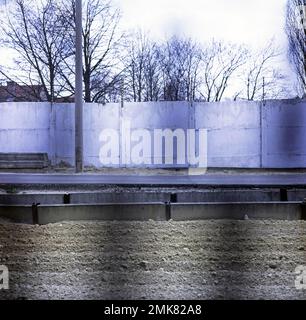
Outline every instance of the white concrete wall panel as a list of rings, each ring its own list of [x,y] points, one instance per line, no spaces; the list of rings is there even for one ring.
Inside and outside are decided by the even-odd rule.
[[[266,102],[264,106],[259,102],[241,102],[202,103],[172,102],[124,103],[124,108],[119,104],[84,104],[84,161],[86,166],[102,167],[99,158],[100,146],[99,135],[103,129],[114,129],[121,133],[123,119],[131,121],[132,130],[139,129],[147,129],[153,134],[153,129],[208,129],[208,167],[259,168],[262,164],[263,168],[306,168],[306,100],[276,100]],[[63,163],[74,165],[74,104],[55,104],[52,109],[50,103],[0,103],[0,152],[45,152],[54,158],[54,163],[58,164]],[[53,109],[53,117],[50,116]],[[149,165],[139,165],[143,167]],[[154,167],[154,164],[148,166]]]

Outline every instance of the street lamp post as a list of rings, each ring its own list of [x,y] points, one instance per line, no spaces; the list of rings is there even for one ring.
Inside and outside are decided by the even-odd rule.
[[[83,74],[82,51],[82,0],[75,0],[75,6],[76,22],[75,20],[76,28],[76,50],[75,73],[75,169],[77,174],[83,171]]]

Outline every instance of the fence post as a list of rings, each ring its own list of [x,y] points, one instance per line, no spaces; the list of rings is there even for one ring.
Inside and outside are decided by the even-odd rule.
[[[56,130],[56,117],[55,104],[51,103],[50,104],[50,109],[49,128],[49,148],[48,153],[49,159],[51,163],[51,166],[55,166],[56,164],[56,138],[55,134]]]

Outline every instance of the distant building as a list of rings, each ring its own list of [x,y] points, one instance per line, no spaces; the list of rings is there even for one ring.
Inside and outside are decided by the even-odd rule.
[[[34,102],[47,101],[43,88],[41,85],[21,85],[15,82],[11,81],[4,85],[0,85],[0,102]]]
[[[15,82],[11,81],[6,83],[6,85],[0,85],[0,102],[43,102],[48,100],[42,86],[40,85],[21,85]],[[72,96],[60,97],[55,98],[54,102],[59,103],[73,103],[75,99],[73,94]]]

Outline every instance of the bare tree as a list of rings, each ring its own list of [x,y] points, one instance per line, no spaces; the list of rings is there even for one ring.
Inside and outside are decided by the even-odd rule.
[[[247,61],[247,50],[243,47],[230,44],[225,44],[221,42],[212,42],[203,50],[199,44],[192,40],[177,37],[173,37],[160,44],[154,42],[145,34],[138,32],[132,36],[127,44],[127,53],[123,58],[125,69],[125,89],[127,99],[135,102],[164,100],[171,101],[192,101],[196,100],[215,101],[220,101],[223,97],[225,92],[237,70]]]
[[[143,101],[144,96],[145,80],[144,81],[145,73],[145,63],[149,42],[148,38],[140,32],[136,32],[138,33],[133,34],[127,42],[126,45],[127,52],[123,57],[123,63],[125,68],[124,79],[125,91],[128,99],[130,99],[135,102],[139,102]]]
[[[297,76],[297,81],[298,85],[297,90],[301,96],[306,94],[306,0],[288,0],[287,6],[287,10],[286,31],[288,36],[289,44],[289,57],[292,65]]]
[[[191,100],[195,99],[195,93],[199,78],[199,67],[201,60],[201,53],[200,46],[190,39],[184,39],[176,37],[171,37],[164,45],[160,47],[160,61],[162,70],[163,88],[163,100],[178,101],[183,100]]]
[[[7,15],[2,20],[3,32],[6,38],[1,44],[12,48],[18,53],[18,57],[15,61],[15,66],[12,71],[2,67],[0,71],[8,80],[13,80],[28,86],[33,91],[38,85],[42,86],[44,94],[42,98],[52,102],[60,97],[73,96],[74,92],[75,52],[75,21],[74,0],[43,0],[39,2],[34,0],[13,0],[14,6],[7,10]],[[122,35],[117,33],[120,14],[118,10],[112,8],[110,0],[86,0],[82,2],[85,7],[83,35],[83,55],[84,97],[86,102],[104,102],[114,95],[114,87],[120,82],[120,71],[117,67],[118,45]]]
[[[161,67],[159,57],[159,45],[155,42],[150,42],[147,48],[146,53],[145,66],[144,70],[145,86],[145,101],[159,101],[162,90],[161,81]]]
[[[277,64],[276,58],[280,56],[281,53],[279,49],[275,47],[274,40],[271,40],[264,48],[255,52],[249,51],[247,55],[248,58],[246,63],[241,70],[241,75],[240,77],[242,81],[241,90],[236,94],[235,99],[239,97],[250,101],[281,98],[286,89],[284,87],[282,82],[285,78]]]
[[[82,2],[84,6],[83,29],[83,66],[84,88],[84,96],[85,102],[104,102],[108,100],[106,96],[112,96],[113,92],[115,86],[119,85],[121,77],[121,70],[116,69],[119,62],[118,56],[119,46],[123,34],[119,32],[118,27],[120,19],[120,14],[119,10],[112,7],[111,1],[107,0],[86,0]],[[62,77],[65,78],[67,85],[66,89],[73,94],[74,90],[74,48],[75,46],[73,32],[69,42],[72,55],[69,59],[65,59],[65,65],[62,70]],[[70,27],[71,30],[75,30],[75,23],[74,0],[62,1],[62,17]],[[71,14],[66,15],[69,11]]]
[[[232,44],[228,44],[221,42],[212,41],[203,51],[202,58],[202,63],[201,70],[203,78],[201,88],[199,91],[202,99],[208,102],[214,101],[217,102],[223,98],[224,94],[237,70],[246,63],[247,57],[247,51],[243,46],[239,46]]]
[[[6,78],[23,84],[28,86],[28,90],[32,90],[31,94],[39,100],[46,100],[52,102],[61,95],[64,84],[58,76],[61,66],[62,57],[66,58],[70,54],[66,44],[65,31],[67,26],[62,21],[58,19],[58,11],[57,6],[54,0],[45,0],[40,2],[34,1],[15,0],[9,4],[11,7],[6,12],[6,16],[1,19],[2,32],[4,35],[3,45],[13,49],[18,55],[15,61],[15,68],[12,70],[2,67],[0,71]],[[42,86],[43,94],[37,89],[37,85]]]
[[[126,53],[122,56],[122,60],[124,68],[124,83],[125,97],[129,100],[136,102],[147,101],[158,101],[161,93],[161,83],[160,78],[161,78],[159,54],[159,45],[150,39],[148,35],[141,31],[138,31],[131,34],[125,45],[126,47]]]

